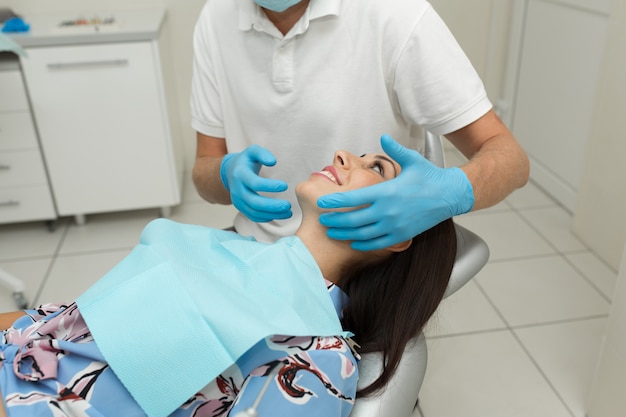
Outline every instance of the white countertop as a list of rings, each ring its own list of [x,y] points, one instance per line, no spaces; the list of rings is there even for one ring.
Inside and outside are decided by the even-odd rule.
[[[142,9],[140,10],[125,10],[99,15],[101,19],[113,18],[115,23],[104,25],[91,25],[61,26],[62,22],[71,21],[82,17],[71,13],[43,14],[23,14],[23,20],[30,25],[30,31],[26,33],[7,33],[13,40],[24,48],[34,47],[103,43],[140,41],[156,39],[166,16],[165,9]],[[86,16],[89,20],[92,16]]]

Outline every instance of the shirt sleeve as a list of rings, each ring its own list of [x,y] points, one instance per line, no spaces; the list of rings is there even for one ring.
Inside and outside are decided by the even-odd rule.
[[[394,90],[404,117],[412,122],[436,134],[447,134],[470,124],[488,112],[492,107],[481,79],[468,58],[446,25],[433,8],[429,7],[419,19],[410,38],[404,46],[397,61],[394,73]]]
[[[348,417],[353,406],[357,388],[358,373],[356,360],[345,340],[339,337],[317,338],[317,342],[299,352],[290,354],[255,369],[246,380],[230,413],[232,416],[251,407],[256,409],[259,417]]]
[[[223,114],[221,106],[220,94],[213,66],[212,49],[210,19],[210,2],[207,2],[204,7],[195,26],[193,40],[194,58],[193,56],[191,96],[190,104],[191,108],[191,124],[193,129],[208,136],[223,138],[225,134],[223,123]]]

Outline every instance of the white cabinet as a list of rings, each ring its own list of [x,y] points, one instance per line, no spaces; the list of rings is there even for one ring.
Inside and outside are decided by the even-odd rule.
[[[29,93],[58,213],[62,216],[72,215],[81,220],[85,214],[157,207],[166,209],[181,202],[182,166],[179,138],[173,138],[171,118],[172,108],[168,108],[163,74],[164,60],[160,36],[163,13],[155,15],[152,35],[148,33],[145,39],[134,35],[124,41],[124,26],[110,39],[105,35],[79,38],[71,34],[63,38],[58,30],[49,36],[41,35],[38,42],[32,39],[22,40],[28,56],[21,59],[24,75]],[[128,31],[132,33],[132,18],[122,19]],[[45,25],[46,19],[33,19],[39,27]]]
[[[22,77],[17,58],[8,54],[0,54],[0,124],[0,224],[5,223],[55,219],[56,215],[38,142]]]

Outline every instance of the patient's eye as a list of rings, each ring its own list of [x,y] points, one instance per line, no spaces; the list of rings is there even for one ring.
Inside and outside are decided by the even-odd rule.
[[[384,167],[382,162],[377,160],[370,164],[370,168],[379,173],[380,175],[384,177]]]
[[[397,177],[396,167],[391,159],[384,155],[372,155],[370,160],[365,162],[367,168],[376,171],[379,175],[385,179],[391,179]],[[364,153],[361,157],[362,158],[368,157]],[[387,172],[387,175],[384,174]]]

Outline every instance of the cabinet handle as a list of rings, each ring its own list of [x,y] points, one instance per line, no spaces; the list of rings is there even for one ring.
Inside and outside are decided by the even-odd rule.
[[[60,63],[52,63],[47,65],[48,69],[53,70],[63,70],[81,68],[103,67],[108,66],[123,66],[128,65],[129,61],[128,59],[115,59],[111,60],[91,61],[76,62]]]
[[[10,165],[0,165],[0,171],[8,171],[12,168],[11,167]]]
[[[0,208],[7,207],[13,207],[21,205],[19,201],[12,200],[9,200],[5,201],[0,201]]]

